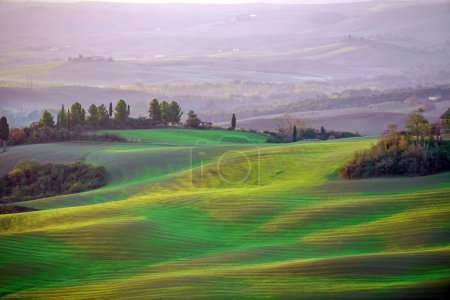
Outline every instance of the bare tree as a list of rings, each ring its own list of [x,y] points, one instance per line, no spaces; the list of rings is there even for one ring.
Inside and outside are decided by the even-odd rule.
[[[295,126],[297,130],[301,130],[305,128],[306,128],[306,126],[305,122],[287,113],[281,117],[276,119],[277,121],[277,131],[282,135],[284,140],[290,140]]]

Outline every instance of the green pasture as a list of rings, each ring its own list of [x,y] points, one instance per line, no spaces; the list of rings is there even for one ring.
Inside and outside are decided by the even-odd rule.
[[[286,144],[267,144],[264,136],[252,133],[205,130],[161,129],[157,130],[127,130],[114,132],[139,142],[131,143],[62,143],[11,147],[8,152],[0,154],[0,171],[19,159],[70,161],[79,159],[106,167],[111,176],[110,184],[104,188],[79,194],[39,199],[21,203],[38,211],[0,216],[0,295],[7,299],[165,299],[172,298],[195,299],[263,298],[350,299],[390,299],[439,295],[450,281],[450,188],[449,173],[413,178],[387,178],[353,181],[344,181],[338,178],[337,170],[354,151],[369,147],[376,139],[369,138]],[[223,141],[223,133],[230,134],[230,140]]]
[[[236,131],[220,130],[208,130],[186,129],[152,129],[150,130],[104,130],[99,133],[115,133],[131,140],[136,140],[140,142],[146,142],[158,145],[188,145],[192,146],[210,144],[253,144],[266,143],[267,137],[258,133]]]

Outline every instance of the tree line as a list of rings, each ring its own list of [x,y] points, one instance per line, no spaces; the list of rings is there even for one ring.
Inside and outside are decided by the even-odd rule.
[[[190,110],[187,115],[187,118],[184,124],[181,123],[183,112],[179,104],[175,101],[170,102],[153,99],[149,104],[148,113],[148,117],[132,118],[130,105],[126,101],[121,99],[114,106],[111,101],[108,106],[104,104],[97,105],[92,103],[86,110],[79,102],[73,103],[67,110],[63,104],[56,116],[56,121],[54,115],[47,110],[44,110],[39,120],[26,127],[9,129],[6,117],[0,118],[0,141],[3,145],[3,152],[7,140],[9,145],[14,145],[75,140],[121,141],[119,142],[127,141],[124,138],[114,134],[85,134],[86,131],[104,129],[143,129],[159,127],[176,126],[183,126],[193,128],[212,128],[212,123],[202,121],[194,111]]]
[[[406,121],[406,131],[399,131],[397,125],[393,124],[389,125],[381,139],[369,149],[356,152],[352,157],[341,169],[339,173],[341,177],[349,179],[354,179],[387,176],[421,176],[450,170],[450,142],[442,139],[441,133],[438,127],[430,123],[423,115],[424,109],[419,109],[410,113]]]
[[[130,118],[131,110],[130,105],[124,100],[119,100],[114,107],[110,101],[108,109],[104,104],[99,105],[91,104],[86,111],[79,102],[73,104],[66,110],[63,104],[57,115],[56,122],[54,117],[49,111],[45,110],[42,115],[39,121],[35,126],[50,128],[74,130],[81,129],[141,129],[157,127],[177,126],[182,125],[181,119],[184,114],[179,104],[175,101],[170,102],[154,99],[149,103],[148,114],[148,118],[143,117],[135,118]],[[212,122],[203,122],[193,110],[189,110],[184,125],[185,127],[196,128],[212,128]],[[230,129],[236,129],[236,117],[234,113],[232,116]]]
[[[343,131],[327,130],[322,126],[321,126],[320,130],[306,126],[306,123],[302,120],[297,118],[290,114],[285,113],[282,117],[277,118],[278,128],[274,131],[264,131],[263,133],[269,136],[268,142],[275,143],[286,143],[295,142],[303,140],[323,140],[356,137],[361,137],[359,133],[355,133]]]
[[[86,110],[81,104],[77,102],[73,104],[66,110],[64,104],[56,115],[56,122],[54,117],[49,111],[45,110],[37,124],[42,127],[56,127],[58,130],[64,128],[70,130],[74,130],[82,128],[135,128],[148,127],[162,125],[166,126],[170,124],[175,125],[180,124],[183,113],[178,103],[174,101],[170,102],[164,101],[160,103],[157,99],[153,99],[150,103],[148,111],[149,118],[130,118],[131,110],[130,106],[126,101],[121,99],[117,102],[114,107],[111,101],[108,107],[104,104],[97,105],[92,103]]]
[[[264,115],[281,114],[285,112],[298,112],[319,111],[335,109],[364,107],[380,105],[384,103],[389,103],[408,107],[408,99],[416,99],[420,100],[422,106],[427,106],[427,110],[435,109],[435,103],[450,98],[450,84],[445,84],[429,87],[401,88],[381,90],[361,89],[356,90],[350,89],[339,92],[324,84],[317,84],[314,90],[308,90],[308,86],[299,87],[302,91],[302,95],[293,93],[279,94],[270,94],[270,99],[243,99],[237,102],[242,107],[239,112],[240,118],[245,118]],[[227,107],[222,107],[214,112],[207,113],[208,117],[218,120],[223,120]],[[430,101],[427,97],[439,95],[442,100]],[[256,103],[254,102],[262,103],[257,106],[245,103]],[[272,100],[283,100],[281,104]],[[196,97],[197,101],[202,98]],[[209,101],[206,98],[202,101]]]

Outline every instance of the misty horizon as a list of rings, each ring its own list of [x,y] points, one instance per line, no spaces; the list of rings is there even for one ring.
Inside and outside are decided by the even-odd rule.
[[[205,118],[214,122],[223,122],[232,111],[239,109],[246,120],[245,126],[266,129],[276,126],[274,120],[289,104],[300,108],[294,112],[317,126],[326,119],[325,125],[347,130],[353,126],[341,120],[346,116],[360,116],[396,113],[378,125],[364,124],[360,131],[365,134],[380,134],[390,118],[399,124],[411,107],[383,105],[374,112],[367,107],[351,106],[313,114],[314,106],[302,108],[302,103],[322,97],[351,94],[348,90],[361,89],[388,90],[419,86],[430,86],[448,83],[450,59],[449,6],[441,1],[376,1],[330,1],[335,3],[315,5],[290,0],[302,5],[286,5],[271,1],[265,4],[237,2],[225,5],[214,1],[215,5],[175,3],[138,3],[131,5],[118,1],[111,5],[106,2],[73,1],[69,3],[3,2],[0,6],[2,44],[0,48],[0,62],[4,71],[0,75],[3,90],[0,94],[0,107],[17,127],[35,119],[44,108],[55,112],[62,103],[67,105],[76,100],[87,105],[92,97],[107,102],[121,97],[138,107],[131,114],[136,117],[145,115],[146,98],[171,98],[191,106]],[[436,119],[440,110],[448,104],[437,103],[437,109],[426,113]],[[254,100],[260,104],[256,111],[252,106]]]

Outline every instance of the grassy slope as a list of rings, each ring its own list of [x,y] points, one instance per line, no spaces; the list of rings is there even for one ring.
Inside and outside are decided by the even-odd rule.
[[[173,297],[196,298],[263,297],[267,296],[278,297],[333,298],[337,296],[375,298],[398,297],[409,294],[424,295],[449,282],[450,240],[448,236],[450,211],[448,173],[422,178],[378,179],[344,183],[336,178],[336,170],[355,149],[367,147],[374,139],[356,139],[350,140],[274,145],[219,144],[192,148],[185,145],[167,147],[144,144],[109,145],[99,150],[87,151],[83,157],[88,161],[105,164],[114,172],[113,183],[104,189],[76,195],[35,200],[23,204],[38,208],[56,208],[0,217],[0,293],[12,298],[127,298],[166,298]],[[172,131],[177,140],[166,139],[163,143],[180,144],[178,132]],[[235,185],[228,181],[246,179]],[[191,144],[191,136],[182,142]],[[146,131],[139,133],[147,136],[153,132]],[[253,168],[247,173],[248,161]],[[195,162],[190,170],[191,156]]]
[[[153,129],[151,130],[109,130],[99,131],[102,133],[113,133],[118,134],[130,139],[136,139],[140,141],[154,144],[169,145],[189,145],[210,144],[257,143],[263,143],[268,139],[264,136],[256,133],[235,131],[213,130],[178,129]]]

